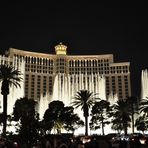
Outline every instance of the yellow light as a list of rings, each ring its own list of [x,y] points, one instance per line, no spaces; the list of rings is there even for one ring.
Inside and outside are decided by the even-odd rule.
[[[67,46],[66,46],[61,43],[59,43],[59,44],[55,46],[55,48],[56,54],[61,55],[66,55],[67,51]]]

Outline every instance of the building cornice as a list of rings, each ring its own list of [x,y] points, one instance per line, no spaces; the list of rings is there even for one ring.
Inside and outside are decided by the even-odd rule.
[[[110,63],[110,66],[125,66],[125,65],[129,66],[130,64],[130,62],[120,62],[116,63]]]
[[[23,56],[27,56],[38,57],[42,58],[41,57],[45,58],[49,58],[53,56],[53,57],[57,56],[53,54],[48,54],[44,53],[34,52],[23,50],[12,48],[10,48],[9,51],[10,56],[13,56],[14,54],[18,55],[16,54]]]

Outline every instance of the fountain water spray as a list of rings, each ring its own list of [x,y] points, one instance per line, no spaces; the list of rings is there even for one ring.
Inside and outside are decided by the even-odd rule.
[[[144,70],[142,70],[141,77],[141,99],[146,99],[144,98],[148,97],[148,70],[146,69]]]

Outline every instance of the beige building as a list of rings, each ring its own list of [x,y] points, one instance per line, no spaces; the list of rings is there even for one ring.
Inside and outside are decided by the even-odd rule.
[[[58,75],[57,81],[58,85],[60,83],[61,86],[57,85],[57,93],[61,96],[66,93],[71,97],[77,91],[81,89],[87,89],[94,92],[98,92],[97,89],[101,90],[101,87],[105,87],[105,95],[107,99],[111,94],[116,94],[119,99],[124,98],[131,95],[130,72],[129,68],[130,62],[114,63],[113,54],[97,55],[67,55],[67,47],[61,43],[59,45],[55,46],[55,50],[56,54],[47,54],[28,51],[11,48],[9,50],[9,54],[11,58],[15,58],[16,60],[25,61],[25,97],[32,98],[38,100],[43,96],[47,94],[53,95],[56,75]],[[98,83],[101,80],[98,78],[98,74],[101,78],[103,77],[105,79],[104,84]],[[98,85],[102,85],[99,88]],[[59,93],[59,87],[61,92]],[[63,93],[62,91],[67,91]]]

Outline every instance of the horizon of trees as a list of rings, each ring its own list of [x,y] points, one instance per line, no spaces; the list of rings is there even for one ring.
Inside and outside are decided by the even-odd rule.
[[[102,135],[105,135],[104,126],[110,124],[112,129],[119,133],[124,132],[124,134],[128,134],[128,129],[129,127],[133,128],[137,127],[137,131],[143,132],[143,133],[148,130],[148,96],[146,99],[142,99],[139,103],[135,98],[134,107],[134,112],[131,107],[131,103],[130,99],[134,97],[129,97],[126,99],[121,99],[112,105],[107,100],[103,100],[99,99],[95,101],[90,109],[90,117],[91,117],[89,125],[90,130],[94,130],[101,129],[102,131]],[[11,120],[14,121],[18,121],[20,125],[16,128],[19,134],[24,125],[23,121],[30,120],[27,124],[27,125],[31,124],[31,121],[36,122],[37,125],[35,126],[37,131],[36,132],[41,134],[44,135],[48,133],[52,134],[51,133],[51,131],[57,131],[54,133],[58,134],[61,134],[63,129],[65,130],[63,131],[71,131],[71,133],[75,133],[73,132],[80,127],[84,127],[84,123],[83,120],[77,115],[79,114],[74,113],[74,107],[70,105],[69,106],[65,106],[64,102],[60,101],[54,101],[50,102],[47,110],[45,111],[43,119],[39,119],[39,115],[38,113],[35,109],[36,104],[38,103],[34,101],[34,100],[26,98],[19,98],[21,99],[17,99],[16,103],[15,103]],[[2,112],[0,118],[0,123],[2,123],[3,122],[2,117]],[[134,126],[132,125],[132,121],[134,115]],[[22,111],[22,110],[30,112],[30,114]],[[33,107],[26,107],[30,105]],[[29,109],[32,108],[31,112]],[[135,119],[135,115],[137,116]],[[24,115],[27,114],[27,116]],[[131,131],[134,132],[134,130]]]

